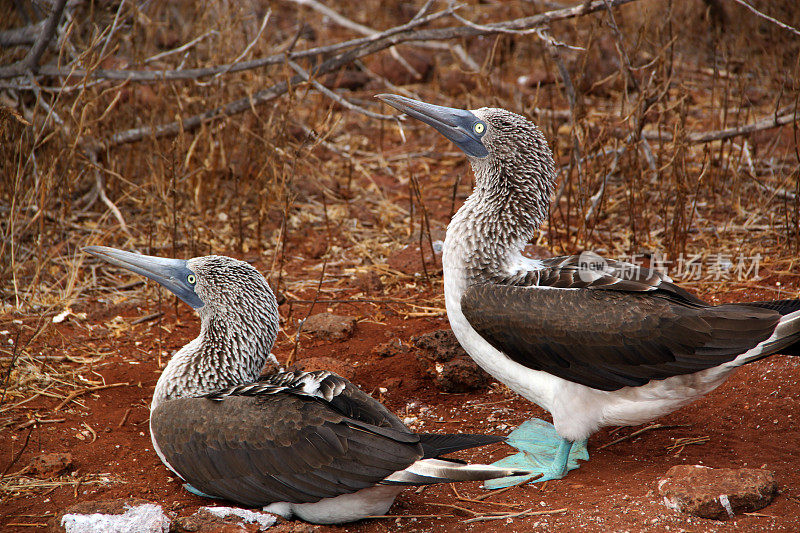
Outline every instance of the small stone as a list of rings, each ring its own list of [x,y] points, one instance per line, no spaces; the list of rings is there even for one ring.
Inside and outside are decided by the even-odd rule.
[[[715,469],[698,465],[678,465],[671,468],[658,484],[658,490],[666,506],[681,512],[704,518],[723,520],[733,517],[737,513],[752,512],[763,508],[770,504],[778,490],[773,473],[758,469]]]
[[[297,366],[304,371],[310,372],[320,370],[325,370],[333,372],[349,380],[353,379],[355,375],[355,370],[350,364],[330,357],[323,356],[301,359],[297,361]]]
[[[379,345],[374,348],[374,353],[381,357],[391,357],[405,353],[407,349],[399,339],[393,339],[393,340]]]
[[[441,329],[417,336],[411,337],[411,343],[425,352],[433,361],[440,362],[445,362],[457,357],[469,357],[463,349],[454,334],[450,329]]]
[[[410,340],[419,350],[416,355],[419,364],[424,372],[433,378],[438,387],[447,392],[465,392],[483,389],[487,387],[491,381],[490,376],[477,365],[465,352],[450,329],[443,329],[414,337]]]
[[[388,390],[396,390],[401,386],[403,382],[402,378],[398,377],[393,377],[385,380],[384,383],[384,387]]]
[[[330,313],[318,313],[307,318],[302,327],[302,330],[319,338],[325,340],[344,340],[352,336],[355,330],[356,324],[356,319],[348,316],[341,316]]]
[[[61,512],[55,517],[52,530],[67,533],[91,533],[99,531],[106,533],[126,533],[134,531],[144,533],[169,533],[172,520],[165,514],[161,505],[137,498],[121,499],[81,502],[71,506]]]
[[[466,392],[483,389],[488,386],[491,381],[491,377],[469,358],[465,357],[460,357],[436,366],[436,375],[434,379],[436,383],[442,390],[455,393],[462,392]]]
[[[70,453],[54,452],[56,453],[47,453],[38,455],[32,458],[29,463],[29,473],[45,479],[55,477],[67,471],[73,467],[72,458]]]

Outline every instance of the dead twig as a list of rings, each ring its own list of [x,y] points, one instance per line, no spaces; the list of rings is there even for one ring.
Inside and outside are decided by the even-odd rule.
[[[160,318],[164,315],[164,311],[159,311],[136,319],[131,322],[131,325],[136,325],[154,320]]]
[[[296,62],[289,60],[288,64],[295,72],[301,76],[303,80],[310,83],[323,94],[348,109],[362,114],[366,116],[380,120],[389,120],[398,121],[397,117],[392,115],[385,115],[373,112],[363,108],[345,99],[326,87],[321,83],[315,80],[311,79],[310,75],[299,65]]]
[[[366,519],[372,519],[391,518],[395,519],[406,518],[448,518],[453,517],[453,515],[431,514],[421,514],[417,515],[370,515],[363,517]]]
[[[268,9],[262,20],[261,25],[256,35],[237,58],[233,62],[229,64],[227,68],[217,73],[207,82],[202,83],[199,85],[208,85],[214,80],[227,73],[249,53],[261,37],[269,19],[271,16],[272,10]]]
[[[700,445],[704,444],[710,440],[710,436],[702,436],[700,437],[685,437],[676,439],[674,443],[666,447],[667,451],[672,451],[677,449],[675,456],[679,455],[687,445]]]
[[[495,520],[510,519],[531,516],[552,515],[565,513],[569,510],[566,508],[551,510],[534,511],[534,507],[527,510],[515,513],[489,514],[473,518],[463,521],[463,523],[470,523]]]
[[[40,419],[34,417],[29,420],[18,425],[13,428],[16,431],[32,426],[39,424],[50,423],[58,423],[66,421],[66,418],[52,419]]]
[[[624,436],[616,439],[603,445],[598,447],[597,449],[603,449],[611,446],[623,441],[630,439],[639,435],[647,431],[659,429],[670,429],[680,427],[689,427],[691,424],[664,425],[659,423],[655,423],[650,425],[646,427],[635,431],[630,434]]]
[[[60,403],[53,409],[53,412],[59,411],[62,408],[67,404],[72,401],[76,398],[84,394],[110,388],[122,386],[128,386],[131,384],[126,382],[124,383],[118,383],[103,385],[89,387],[81,390],[75,391],[71,393]]]
[[[95,442],[97,439],[97,434],[93,428],[86,422],[85,421],[81,424],[91,433],[92,437],[91,443]]]
[[[118,424],[118,427],[123,427],[126,422],[132,410],[132,408],[130,407],[126,409],[126,410]]]
[[[475,498],[476,501],[481,501],[489,497],[490,496],[501,494],[515,487],[513,486],[509,487],[508,487],[501,489],[492,491],[482,495]]]
[[[449,504],[429,502],[428,505],[452,508],[463,512],[469,515],[476,516],[481,515],[479,513],[467,508],[453,504]]]

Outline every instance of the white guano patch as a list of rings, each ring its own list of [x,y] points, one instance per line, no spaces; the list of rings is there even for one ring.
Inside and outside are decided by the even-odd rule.
[[[61,520],[61,525],[67,533],[95,533],[99,531],[106,533],[127,533],[131,532],[146,533],[169,533],[171,522],[170,518],[164,514],[162,507],[156,504],[149,503],[131,507],[126,505],[126,511],[121,514],[65,514]]]
[[[232,515],[237,517],[246,523],[257,523],[259,526],[259,531],[263,531],[271,527],[277,521],[277,517],[273,514],[253,511],[245,509],[229,507],[206,507],[200,508],[213,515],[223,519]]]

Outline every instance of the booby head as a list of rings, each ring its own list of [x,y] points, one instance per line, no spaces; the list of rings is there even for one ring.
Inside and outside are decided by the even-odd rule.
[[[103,246],[87,246],[84,251],[117,266],[127,269],[155,281],[172,292],[182,300],[196,310],[201,317],[212,312],[217,312],[222,309],[234,309],[246,305],[248,301],[264,301],[261,297],[274,304],[274,296],[264,277],[250,264],[230,257],[213,255],[193,258],[188,260],[165,258],[134,253]]]
[[[434,105],[397,95],[379,94],[378,98],[399,110],[433,127],[453,142],[466,154],[475,175],[475,191],[448,226],[448,238],[445,242],[445,254],[448,254],[448,241],[453,242],[475,234],[473,220],[482,220],[480,226],[493,228],[495,241],[510,249],[534,236],[538,228],[547,218],[556,175],[552,153],[542,132],[536,125],[522,116],[504,109],[486,107],[473,110],[464,110]],[[475,261],[482,262],[483,258],[477,257]]]
[[[504,109],[486,107],[473,110],[465,110],[435,105],[397,95],[380,94],[376,97],[410,116],[430,125],[451,141],[466,154],[476,175],[476,187],[509,188],[519,192],[534,188],[544,192],[545,201],[549,202],[549,197],[555,177],[555,168],[552,154],[540,129],[533,123],[522,116]]]
[[[433,127],[443,135],[452,141],[471,158],[485,158],[489,156],[489,152],[483,141],[488,132],[489,128],[488,122],[471,111],[434,105],[397,95],[387,94],[380,94],[376,97],[406,114],[423,122]]]
[[[269,284],[259,271],[248,263],[230,257],[211,255],[184,260],[142,255],[103,246],[88,246],[84,251],[115,265],[152,279],[168,289],[193,308],[201,318],[201,330],[199,336],[175,353],[159,379],[153,399],[153,408],[163,401],[190,395],[195,395],[257,379],[273,346],[279,327],[279,317],[277,303]]]
[[[160,284],[172,292],[186,303],[195,309],[203,308],[205,303],[198,295],[195,290],[197,283],[197,273],[188,266],[187,260],[164,258],[134,253],[103,246],[89,246],[82,249],[84,251],[110,263],[144,276]]]

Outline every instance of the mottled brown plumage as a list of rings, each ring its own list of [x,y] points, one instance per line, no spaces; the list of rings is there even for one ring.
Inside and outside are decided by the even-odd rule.
[[[384,407],[340,377],[330,376],[346,383],[342,393],[330,402],[320,397],[299,395],[290,390],[250,395],[227,395],[220,401],[206,397],[183,398],[163,403],[153,411],[151,429],[167,461],[196,489],[206,494],[231,500],[250,506],[264,506],[274,502],[308,503],[373,486],[394,472],[405,469],[424,456],[419,434],[412,432]]]

